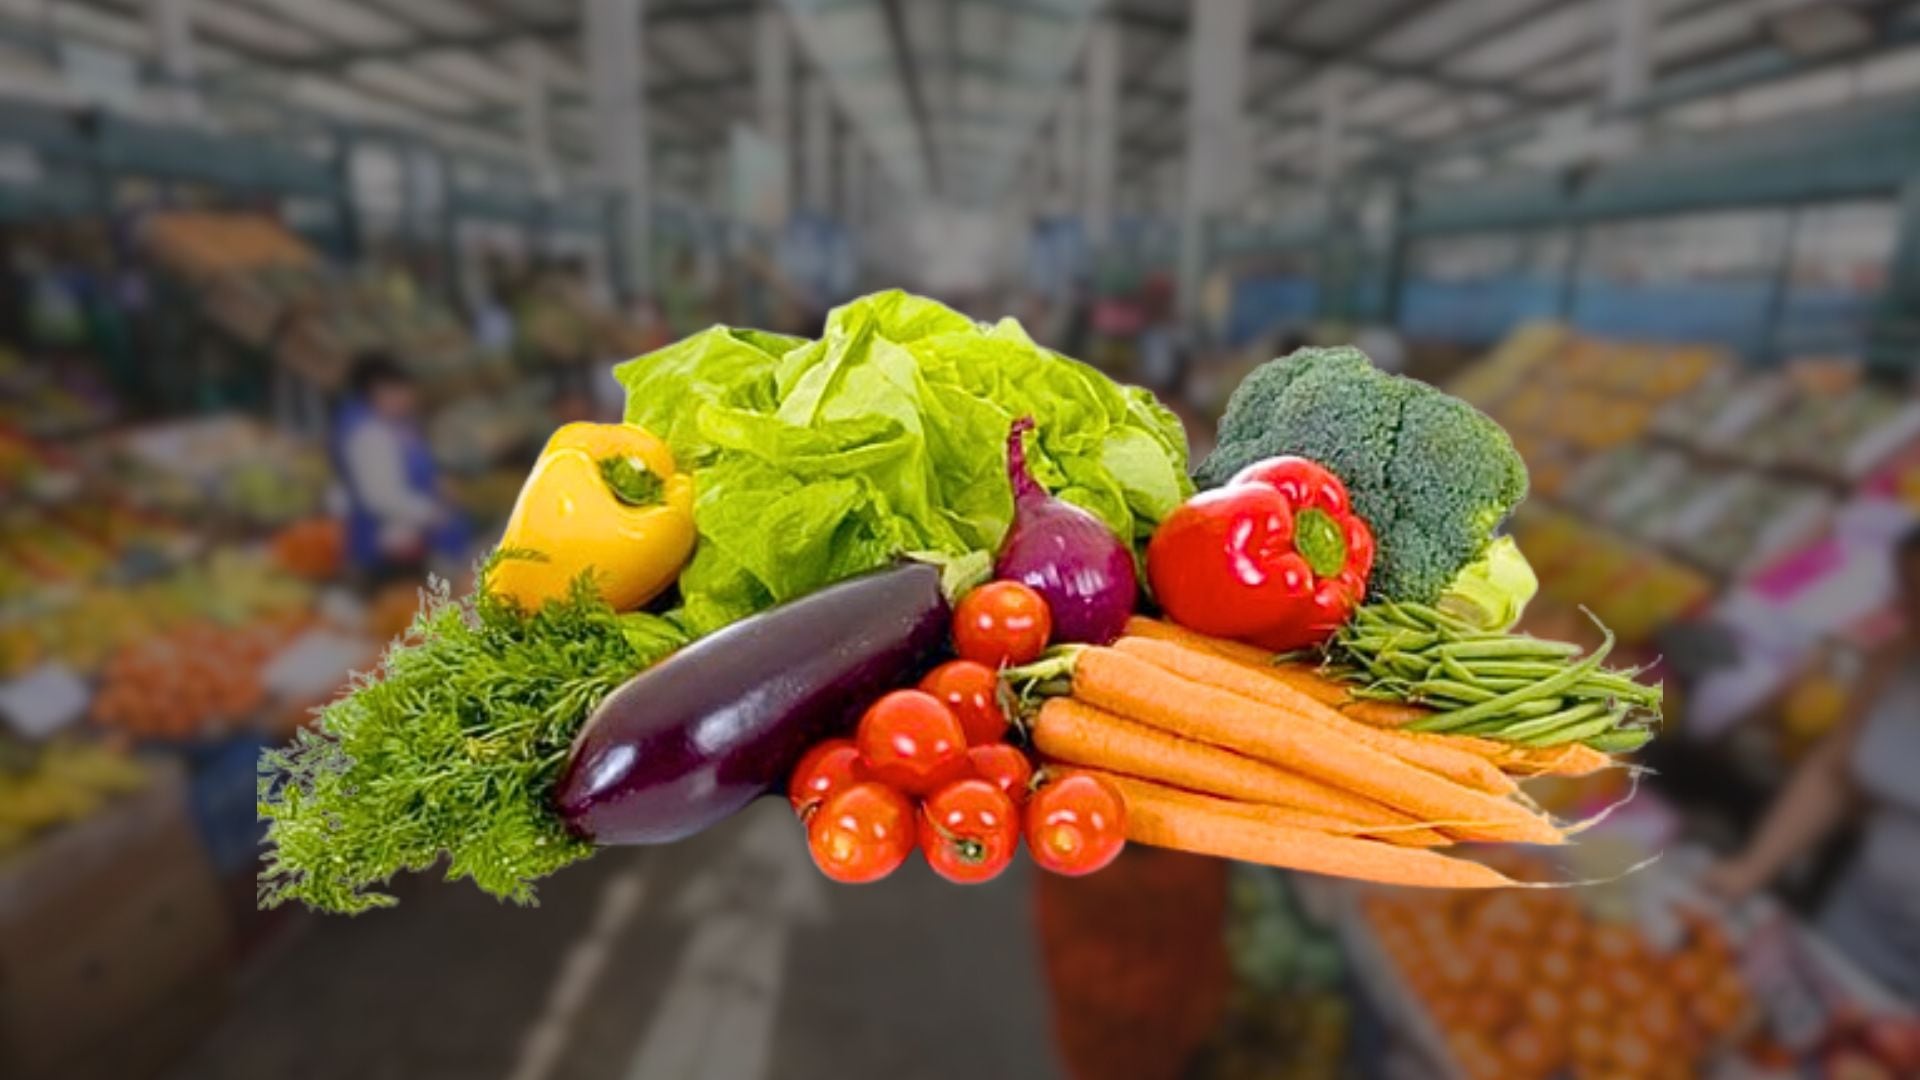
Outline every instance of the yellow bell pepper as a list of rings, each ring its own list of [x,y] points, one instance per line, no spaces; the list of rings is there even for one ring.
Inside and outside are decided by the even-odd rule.
[[[650,601],[674,581],[691,554],[695,542],[692,477],[678,472],[666,443],[641,427],[622,424],[573,423],[560,428],[549,440],[520,493],[500,545],[507,554],[493,568],[486,582],[490,592],[513,599],[530,612],[549,600],[566,595],[573,581],[591,568],[601,597],[617,610],[632,610]],[[539,557],[514,557],[514,551],[532,552]]]

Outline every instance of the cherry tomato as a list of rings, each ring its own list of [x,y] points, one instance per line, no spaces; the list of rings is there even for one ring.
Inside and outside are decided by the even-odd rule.
[[[1043,785],[1033,796],[1026,809],[1026,838],[1035,863],[1052,872],[1068,876],[1082,876],[1099,870],[1113,861],[1125,846],[1125,807],[1121,795],[1108,781],[1084,772],[1069,772]]]
[[[919,689],[937,698],[951,710],[960,722],[970,746],[980,746],[998,742],[1004,738],[1008,723],[1006,713],[1001,704],[999,677],[992,667],[970,660],[954,660],[940,665],[927,674],[918,685]]]
[[[975,589],[961,599],[954,614],[953,633],[955,649],[959,656],[993,668],[1030,662],[1044,651],[1051,633],[1051,614],[1043,598],[1026,584],[1009,581],[996,581]]]
[[[1031,760],[1019,749],[1003,742],[971,747],[966,754],[975,776],[993,784],[1008,795],[1016,805],[1026,805],[1033,772]]]
[[[858,724],[855,740],[870,776],[912,795],[923,796],[967,774],[966,738],[960,722],[946,706],[927,693],[917,690],[898,690],[884,696],[871,706]]]
[[[801,758],[790,779],[788,792],[790,801],[796,812],[804,818],[833,794],[867,778],[858,747],[851,739],[837,738],[823,741],[810,748]]]
[[[967,778],[948,785],[932,795],[921,807],[918,829],[920,847],[931,868],[942,877],[959,884],[981,883],[997,877],[1010,863],[1018,846],[1020,828],[1017,810],[1011,798],[988,780]]]
[[[899,867],[913,851],[916,837],[914,809],[907,797],[897,790],[877,782],[867,781],[852,785],[829,797],[807,821],[808,850],[821,872],[836,881],[855,885],[880,880]]]

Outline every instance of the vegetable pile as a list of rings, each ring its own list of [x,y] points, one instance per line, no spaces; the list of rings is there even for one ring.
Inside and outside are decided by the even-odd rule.
[[[1319,462],[1339,476],[1352,493],[1355,510],[1370,524],[1380,547],[1371,588],[1377,599],[1434,602],[1459,572],[1488,549],[1495,531],[1527,496],[1527,471],[1510,438],[1498,425],[1466,403],[1422,383],[1377,371],[1363,353],[1351,348],[1309,349],[1256,368],[1234,391],[1219,426],[1217,448],[1197,472],[1204,486],[1220,486],[1255,462],[1293,454]]]
[[[1011,320],[987,327],[925,299],[892,291],[838,308],[817,342],[719,326],[619,367],[629,398],[625,424],[562,427],[540,457],[472,597],[454,600],[443,585],[382,663],[262,766],[259,810],[269,829],[260,900],[352,912],[391,902],[379,888],[396,873],[437,865],[501,898],[530,903],[534,881],[608,844],[669,842],[704,831],[767,792],[787,792],[820,870],[843,883],[879,880],[919,852],[952,882],[991,880],[1024,848],[1045,869],[1080,875],[1107,867],[1131,842],[1361,879],[1472,889],[1514,884],[1498,870],[1436,850],[1457,842],[1563,844],[1570,832],[1524,799],[1520,779],[1596,772],[1648,738],[1660,694],[1571,647],[1511,633],[1535,586],[1524,557],[1495,530],[1524,495],[1527,476],[1496,424],[1425,385],[1379,374],[1353,350],[1314,350],[1259,368],[1235,394],[1196,496],[1179,422],[1149,395],[1036,345]]]

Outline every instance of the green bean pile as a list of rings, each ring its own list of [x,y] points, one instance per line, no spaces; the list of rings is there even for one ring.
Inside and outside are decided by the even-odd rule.
[[[1640,671],[1611,671],[1602,666],[1616,643],[1609,630],[1601,647],[1582,657],[1579,646],[1510,633],[1479,630],[1434,608],[1415,604],[1377,604],[1361,608],[1328,646],[1328,658],[1343,677],[1357,683],[1356,697],[1418,703],[1436,710],[1407,729],[1487,737],[1531,747],[1554,747],[1578,742],[1608,753],[1634,750],[1648,742],[1661,714],[1662,690],[1633,681]]]

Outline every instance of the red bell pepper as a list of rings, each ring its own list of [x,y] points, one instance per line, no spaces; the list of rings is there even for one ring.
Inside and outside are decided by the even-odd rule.
[[[1224,487],[1199,494],[1168,517],[1157,529],[1147,549],[1147,573],[1158,603],[1173,620],[1196,631],[1284,651],[1320,644],[1349,619],[1365,596],[1376,550],[1371,527],[1354,512],[1345,483],[1321,465],[1299,457],[1280,457],[1250,465]]]

